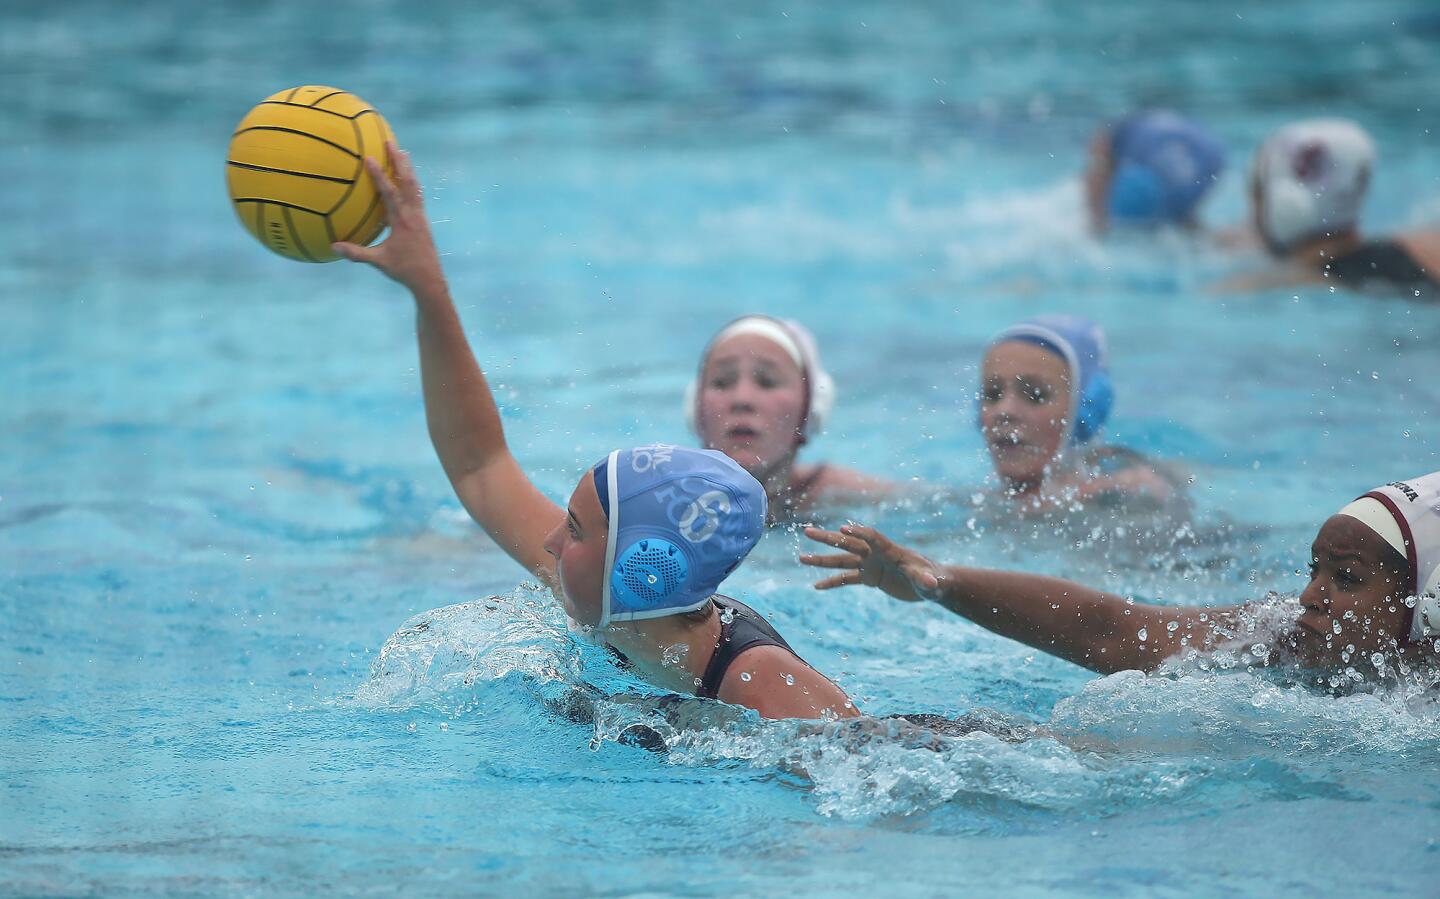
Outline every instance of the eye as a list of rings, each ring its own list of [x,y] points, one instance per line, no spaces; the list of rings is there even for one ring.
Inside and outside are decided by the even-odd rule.
[[[727,389],[735,384],[736,380],[736,374],[732,372],[726,372],[717,374],[711,377],[707,383],[710,388],[715,389]]]
[[[1341,586],[1347,588],[1352,588],[1361,584],[1361,580],[1350,568],[1343,568],[1336,572],[1335,579],[1336,583]]]
[[[1314,580],[1318,573],[1318,562],[1312,559],[1308,565],[1307,569],[1310,580]]]
[[[999,403],[1003,396],[1003,388],[997,384],[987,384],[983,389],[981,396],[983,402],[989,404]]]
[[[1051,395],[1049,390],[1043,386],[1026,384],[1022,386],[1023,395],[1031,403],[1037,405],[1041,405],[1048,402]]]
[[[574,522],[567,519],[567,529],[572,539],[577,540],[579,539],[579,534]]]
[[[756,373],[755,380],[758,386],[765,389],[773,389],[779,385],[778,379],[771,373],[763,371]]]

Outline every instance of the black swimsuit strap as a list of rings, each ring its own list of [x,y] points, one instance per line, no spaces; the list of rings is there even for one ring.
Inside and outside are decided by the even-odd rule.
[[[1437,285],[1437,273],[1431,273],[1421,266],[1405,246],[1394,240],[1378,240],[1364,243],[1347,253],[1329,260],[1325,267],[1326,272],[1336,280],[1354,287],[1362,287],[1367,284],[1381,284],[1396,287],[1433,290]]]
[[[804,663],[773,626],[751,608],[733,599],[716,597],[714,601],[721,614],[721,632],[718,644],[706,668],[697,695],[707,698],[718,698],[718,692],[731,665],[742,653],[758,646],[779,646]]]

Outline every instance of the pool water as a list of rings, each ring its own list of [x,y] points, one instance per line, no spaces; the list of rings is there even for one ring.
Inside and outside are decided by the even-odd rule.
[[[815,594],[794,532],[775,530],[728,584],[872,713],[980,714],[1033,735],[1014,743],[982,731],[932,742],[759,721],[712,704],[687,704],[663,754],[618,739],[655,699],[568,630],[559,609],[467,521],[436,463],[423,426],[410,302],[396,286],[360,267],[299,265],[265,253],[235,221],[223,194],[223,156],[233,124],[263,95],[304,82],[343,85],[380,107],[420,165],[435,231],[472,342],[503,404],[512,447],[545,492],[563,498],[582,469],[615,445],[686,440],[679,400],[703,341],[730,316],[755,309],[802,319],[817,333],[842,396],[830,429],[806,453],[925,486],[906,507],[828,509],[823,521],[858,515],[946,560],[1059,574],[1158,602],[1228,602],[1296,592],[1315,527],[1345,501],[1375,484],[1440,468],[1440,384],[1434,377],[1440,307],[1312,290],[1217,296],[1205,286],[1247,263],[1177,241],[1092,243],[1079,226],[1081,153],[1093,123],[1148,103],[1202,115],[1224,135],[1233,164],[1206,214],[1219,223],[1243,214],[1243,163],[1258,137],[1291,117],[1357,117],[1383,151],[1367,215],[1379,231],[1440,220],[1440,166],[1429,98],[1440,56],[1440,20],[1423,2],[1174,4],[1142,16],[1131,6],[1021,2],[990,10],[848,2],[785,11],[770,4],[402,4],[377,0],[348,9],[299,3],[25,5],[0,11],[0,159],[8,184],[0,193],[0,432],[0,884],[22,894],[651,893],[1261,895],[1430,894],[1440,843],[1440,713],[1431,695],[1387,685],[1334,697],[1240,664],[1098,678],[931,607],[902,605],[867,589]],[[1193,479],[1196,525],[1176,540],[1106,518],[1079,534],[1001,525],[972,503],[989,470],[973,421],[976,362],[987,337],[1019,317],[1081,311],[1108,327],[1118,398],[1110,438],[1174,461]]]

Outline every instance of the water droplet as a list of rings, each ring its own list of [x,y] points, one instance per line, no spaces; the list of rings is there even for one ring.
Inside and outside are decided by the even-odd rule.
[[[1339,635],[1342,631],[1342,627],[1339,621],[1332,621],[1332,629],[1334,634]]]
[[[411,733],[416,732],[417,728],[417,724],[414,722],[410,722],[407,726],[407,731]]]
[[[1379,652],[1373,652],[1370,657],[1371,662],[1377,669],[1383,667],[1385,659],[1384,655]]]
[[[721,609],[720,615],[720,619],[723,624],[727,625],[733,622],[735,615],[735,611],[733,607],[726,606]]]
[[[1268,653],[1268,646],[1263,643],[1257,643],[1251,646],[1250,650],[1253,655],[1258,658],[1264,658]]]
[[[788,686],[793,686],[795,682],[793,675],[789,674],[785,674],[785,681]]]
[[[1372,380],[1378,380],[1379,376],[1378,372],[1372,370],[1371,375]]]
[[[681,665],[688,656],[689,647],[688,643],[682,642],[678,642],[664,648],[662,656],[662,665],[666,667],[672,667]]]
[[[1143,642],[1148,640],[1148,628],[1143,627],[1138,630],[1138,636],[1139,640]]]
[[[752,679],[752,675],[748,672],[742,672],[740,675],[740,679],[744,682],[750,682]]]
[[[1166,626],[1168,632],[1173,633],[1178,629],[1179,625],[1178,621],[1169,621]]]

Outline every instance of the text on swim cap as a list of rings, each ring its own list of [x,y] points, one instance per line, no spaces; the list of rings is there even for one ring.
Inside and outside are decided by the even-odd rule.
[[[1386,486],[1396,488],[1407,497],[1409,501],[1413,502],[1419,500],[1419,493],[1406,483],[1402,482],[1392,482]]]
[[[675,446],[664,444],[655,444],[647,446],[633,448],[631,455],[631,463],[633,471],[637,473],[644,473],[656,467],[669,463],[672,457]]]

